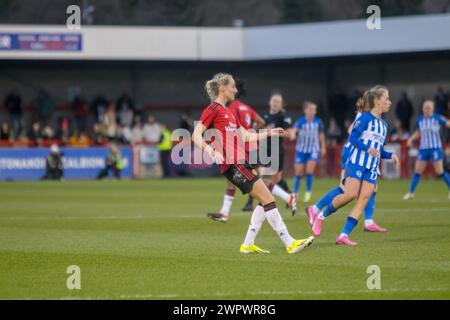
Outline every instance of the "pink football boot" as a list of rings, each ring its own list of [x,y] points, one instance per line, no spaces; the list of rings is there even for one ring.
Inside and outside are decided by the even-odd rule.
[[[308,219],[308,221],[311,227],[312,227],[316,218],[319,213],[319,212],[314,210],[314,206],[309,206],[306,208],[306,212]]]
[[[349,236],[344,236],[340,235],[336,240],[336,244],[339,245],[353,246],[357,246],[359,244],[357,243],[352,241],[347,237]]]
[[[316,237],[320,237],[322,231],[322,227],[323,223],[324,220],[321,219],[317,216],[312,226],[312,231],[314,236]]]
[[[387,229],[383,228],[379,226],[375,223],[374,223],[370,225],[365,225],[364,230],[364,231],[369,232],[374,232],[383,233],[387,232]]]

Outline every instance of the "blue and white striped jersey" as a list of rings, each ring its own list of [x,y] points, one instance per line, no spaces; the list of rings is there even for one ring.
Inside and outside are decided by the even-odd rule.
[[[427,118],[422,115],[417,118],[416,125],[417,128],[420,132],[420,150],[429,149],[442,148],[442,144],[440,136],[440,130],[441,126],[446,124],[447,120],[444,116],[434,114]]]
[[[320,152],[320,142],[319,135],[324,132],[324,128],[322,120],[318,117],[314,117],[312,121],[310,122],[304,117],[298,120],[293,128],[297,129],[297,140],[296,151],[299,152],[307,153]]]
[[[355,118],[354,123],[353,121],[352,126],[354,125],[357,120],[361,117],[362,113],[358,111]],[[344,148],[347,148],[351,146],[351,144],[348,140],[347,138],[347,142],[344,146]]]
[[[355,122],[352,133],[356,132],[359,136],[359,141],[369,148],[373,148],[381,152],[386,142],[386,140],[388,129],[387,123],[382,119],[377,118],[371,113],[365,113]],[[365,168],[369,170],[379,172],[380,157],[374,157],[367,152],[356,147],[351,152],[348,162]]]

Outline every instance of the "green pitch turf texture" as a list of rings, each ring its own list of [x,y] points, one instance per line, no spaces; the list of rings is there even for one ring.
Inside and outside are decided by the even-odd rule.
[[[450,204],[444,184],[440,181],[423,181],[414,200],[405,203],[401,198],[408,188],[408,181],[381,181],[375,217],[379,224],[389,229],[388,234],[369,234],[363,232],[361,222],[352,235],[352,239],[359,242],[359,248],[339,247],[334,244],[335,237],[341,230],[351,205],[328,219],[325,224],[323,234],[310,248],[298,255],[288,255],[277,236],[266,222],[256,242],[260,246],[272,252],[268,255],[240,255],[238,250],[247,229],[251,214],[240,212],[246,198],[237,193],[229,223],[223,224],[206,219],[206,213],[220,208],[225,187],[225,179],[182,179],[141,181],[65,182],[0,182],[0,299],[285,299],[450,299]],[[297,238],[309,236],[311,232],[306,220],[303,203],[294,218],[279,200],[280,210],[292,235]],[[66,288],[67,268],[71,265],[78,265],[81,271],[81,290],[70,290]],[[366,269],[372,265],[380,266],[381,273],[381,290],[369,290],[366,283],[369,276]],[[336,180],[316,180],[312,197],[316,199],[336,184]]]

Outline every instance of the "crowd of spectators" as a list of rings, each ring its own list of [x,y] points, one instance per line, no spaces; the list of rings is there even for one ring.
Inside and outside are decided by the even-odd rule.
[[[116,101],[111,101],[102,96],[98,96],[90,103],[77,94],[68,105],[68,112],[59,116],[55,120],[56,102],[46,90],[40,90],[32,104],[34,111],[32,121],[25,125],[22,99],[19,90],[14,90],[4,99],[4,107],[9,114],[0,125],[0,142],[14,144],[33,146],[49,146],[56,142],[60,145],[81,146],[104,146],[111,142],[128,145],[140,143],[158,145],[163,137],[163,130],[167,127],[159,123],[154,115],[137,110],[133,101],[128,94],[124,93]],[[361,93],[355,90],[350,97],[337,90],[328,100],[329,110],[329,116],[326,134],[330,145],[336,145],[344,142],[347,135],[347,130],[354,117],[354,106]],[[421,105],[414,106],[405,91],[393,106],[396,118],[390,137],[394,141],[400,141],[407,140],[414,128],[413,117],[420,113]],[[450,117],[450,90],[446,92],[443,87],[439,87],[434,98],[436,113]],[[188,113],[184,112],[180,116],[179,128],[183,128],[193,132],[193,121]]]
[[[75,96],[71,103],[67,105],[68,109],[56,116],[56,101],[44,90],[40,90],[32,105],[34,110],[32,118],[27,127],[25,123],[24,108],[21,96],[18,90],[14,90],[4,99],[4,107],[9,114],[9,120],[6,116],[0,125],[0,138],[2,145],[43,146],[49,146],[55,143],[61,145],[82,147],[83,146],[104,146],[111,142],[127,145],[139,143],[151,145],[157,145],[161,142],[163,130],[167,127],[159,122],[153,114],[148,115],[136,109],[132,100],[128,94],[123,94],[115,101],[110,101],[101,95],[89,103],[80,96]],[[180,125],[192,130],[193,122],[187,113],[182,113],[180,120]]]

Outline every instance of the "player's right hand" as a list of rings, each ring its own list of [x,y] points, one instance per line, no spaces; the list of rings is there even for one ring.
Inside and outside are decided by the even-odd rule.
[[[377,158],[380,157],[380,152],[374,148],[369,148],[368,151],[369,154]]]
[[[211,147],[209,145],[206,149],[206,150],[213,161],[217,164],[222,164],[224,163],[224,159],[221,153],[216,151]]]
[[[280,135],[278,136],[280,136],[284,134],[285,130],[282,128],[273,128],[275,129],[271,129],[270,132],[270,136]]]

